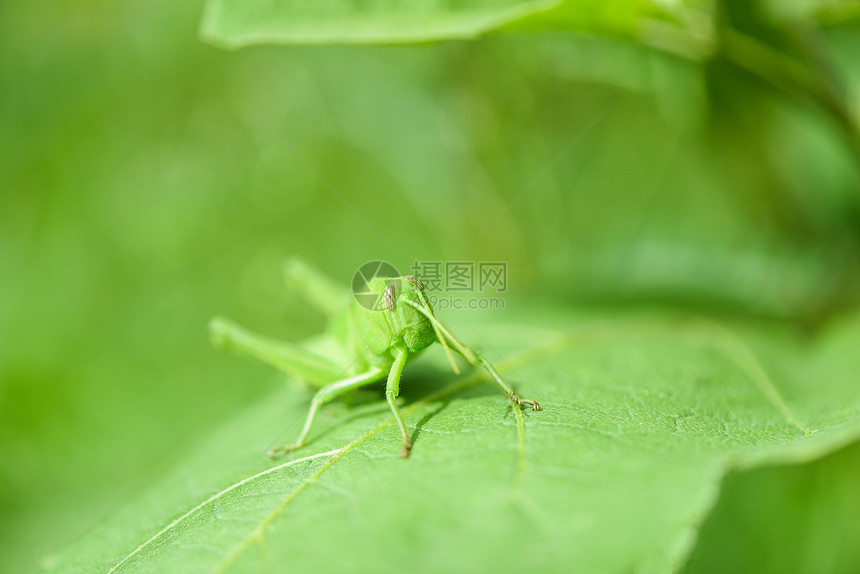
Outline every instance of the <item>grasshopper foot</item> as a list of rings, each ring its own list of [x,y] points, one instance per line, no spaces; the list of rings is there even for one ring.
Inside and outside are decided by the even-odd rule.
[[[412,446],[411,442],[404,442],[401,452],[401,458],[405,459],[409,457],[411,450]]]
[[[529,399],[523,399],[513,393],[510,397],[511,401],[520,408],[524,408],[525,404],[531,406],[534,411],[541,411],[542,409],[540,405],[536,401]]]

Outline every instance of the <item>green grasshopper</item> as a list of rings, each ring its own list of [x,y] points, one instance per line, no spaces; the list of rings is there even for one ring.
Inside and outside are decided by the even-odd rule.
[[[314,395],[302,430],[296,442],[270,451],[269,456],[292,451],[305,445],[316,415],[322,405],[343,394],[387,377],[385,396],[402,434],[402,457],[407,459],[412,447],[409,432],[396,403],[399,392],[401,373],[406,363],[435,342],[441,343],[456,374],[460,371],[451,353],[452,348],[473,366],[482,365],[517,409],[530,405],[535,412],[542,409],[535,400],[521,399],[501,377],[494,367],[475,350],[463,345],[436,317],[423,285],[418,278],[408,275],[396,278],[374,277],[366,283],[371,294],[376,296],[376,303],[369,309],[352,299],[349,290],[299,260],[289,260],[285,266],[286,279],[329,317],[328,339],[334,341],[344,357],[354,357],[353,363],[341,365],[305,347],[272,339],[252,333],[224,318],[213,318],[209,327],[213,342],[216,346],[252,356],[288,373],[299,376],[322,388]]]

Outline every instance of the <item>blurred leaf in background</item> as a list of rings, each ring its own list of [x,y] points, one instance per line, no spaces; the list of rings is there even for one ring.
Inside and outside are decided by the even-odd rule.
[[[385,3],[211,1],[202,14],[202,37],[230,46],[270,43],[362,44],[357,46],[255,47],[229,53],[198,41],[201,5],[107,3],[11,4],[0,7],[0,446],[0,571],[29,571],[180,466],[217,430],[283,385],[266,369],[214,353],[204,330],[210,315],[225,314],[272,335],[295,341],[319,332],[322,321],[280,285],[280,262],[288,255],[300,255],[345,282],[368,259],[386,259],[406,270],[416,260],[506,261],[512,301],[540,302],[550,312],[532,314],[549,323],[572,309],[598,307],[622,318],[645,304],[738,321],[774,322],[815,347],[857,307],[860,252],[860,157],[857,125],[860,78],[860,11],[856,2],[521,2],[402,2],[393,13]],[[855,448],[818,463],[731,479],[689,567],[714,568],[715,557],[730,544],[731,507],[766,481],[821,481],[849,498]],[[817,571],[838,571],[857,560],[821,545]],[[853,367],[848,344],[818,367],[841,377]],[[795,516],[790,493],[761,512]],[[809,508],[827,507],[828,487],[809,490]],[[412,46],[369,46],[365,43],[453,40]],[[847,523],[837,511],[828,514],[834,532]],[[763,536],[760,558],[780,545]],[[474,311],[458,317],[463,324],[480,319]],[[817,537],[826,536],[828,521],[822,517]]]

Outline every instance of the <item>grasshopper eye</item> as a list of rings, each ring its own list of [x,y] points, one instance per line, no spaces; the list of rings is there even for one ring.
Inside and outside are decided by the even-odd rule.
[[[424,286],[422,282],[416,276],[407,275],[403,277],[412,284],[414,288],[420,291],[424,291]]]
[[[383,310],[393,310],[396,305],[396,291],[395,286],[393,284],[386,286],[383,296]]]

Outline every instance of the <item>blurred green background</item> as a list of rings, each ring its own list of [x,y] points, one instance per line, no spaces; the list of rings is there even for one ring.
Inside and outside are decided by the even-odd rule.
[[[770,46],[819,83],[804,92],[772,67],[757,69],[726,53],[695,59],[605,35],[519,30],[467,41],[396,47],[255,47],[229,53],[198,40],[202,3],[34,2],[0,6],[0,572],[30,571],[134,496],[239,408],[266,396],[280,382],[266,370],[217,353],[210,348],[205,325],[213,314],[229,315],[258,330],[295,341],[319,331],[323,322],[281,286],[280,263],[287,255],[299,255],[345,282],[368,259],[385,259],[406,270],[416,261],[507,261],[510,296],[559,306],[663,304],[718,315],[748,315],[801,325],[812,333],[857,306],[860,295],[860,147],[856,121],[860,90],[860,22],[850,8],[774,16],[772,3],[725,3],[718,21]],[[757,520],[774,527],[742,563],[780,572],[775,548],[798,546],[810,536],[796,524],[800,497],[814,508],[817,494],[841,501],[817,519],[818,538],[833,530],[856,542],[858,449],[851,448],[816,464],[736,475],[706,528],[689,569],[713,570],[738,529]],[[819,545],[814,551],[860,568],[846,546]],[[751,509],[744,492],[768,492],[752,517],[739,524],[739,508]],[[259,386],[221,384],[249,368],[259,369]]]

